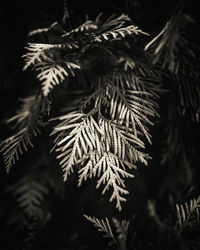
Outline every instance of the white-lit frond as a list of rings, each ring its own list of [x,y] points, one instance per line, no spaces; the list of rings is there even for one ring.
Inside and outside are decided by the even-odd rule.
[[[51,61],[51,59],[44,53],[48,50],[54,48],[61,48],[65,46],[62,44],[52,44],[34,43],[28,43],[28,47],[24,47],[27,49],[27,53],[24,55],[23,56],[25,63],[23,70],[25,70],[32,65],[34,65],[37,63],[43,62],[44,61]]]
[[[62,64],[50,63],[41,63],[37,66],[36,70],[40,71],[40,72],[37,76],[42,85],[42,89],[44,96],[47,96],[51,90],[52,88],[53,90],[54,86],[58,85],[64,81],[66,77],[70,76],[69,75],[68,71],[69,72],[74,76],[75,75],[74,70],[79,69],[80,69],[80,66],[74,63],[70,62],[66,62],[61,65]]]
[[[0,146],[2,146],[1,147],[0,151],[3,153],[6,170],[8,173],[10,170],[11,166],[15,164],[16,160],[18,160],[20,154],[23,154],[23,151],[28,151],[28,146],[32,146],[33,148],[33,144],[31,143],[30,136],[28,132],[28,128],[27,127],[22,129],[19,132],[3,141]]]
[[[143,91],[125,90],[124,91],[117,88],[112,87],[112,90],[110,106],[110,113],[113,120],[117,120],[118,123],[128,129],[131,128],[133,129],[133,132],[136,137],[140,134],[140,130],[145,136],[149,142],[151,142],[150,135],[148,131],[148,129],[146,125],[152,125],[153,123],[149,120],[148,116],[156,116],[156,112],[154,107],[154,103],[148,100],[146,100],[145,95],[150,94],[148,93]]]
[[[97,188],[99,188],[102,184],[104,187],[102,194],[104,194],[111,186],[113,190],[110,198],[110,202],[111,202],[116,199],[116,207],[120,212],[121,210],[121,202],[127,201],[126,200],[123,195],[127,195],[129,193],[126,189],[125,187],[124,180],[126,178],[132,178],[135,176],[123,170],[125,169],[126,162],[125,164],[123,160],[121,160],[115,155],[109,151],[108,152],[104,152],[102,156],[95,166],[94,167],[93,172],[98,174]]]
[[[68,115],[58,118],[60,120],[65,120],[54,128],[54,133],[60,132],[55,141],[56,151],[60,154],[56,157],[60,160],[60,164],[64,172],[64,180],[66,180],[68,176],[73,170],[74,165],[86,161],[94,150],[98,147],[97,145],[99,141],[99,136],[100,128],[97,129],[98,126],[92,117],[93,116],[87,116],[81,113],[70,112]]]
[[[13,125],[11,126],[17,130],[13,135],[6,139],[1,142],[0,146],[0,150],[3,154],[6,167],[8,172],[13,164],[15,164],[15,161],[19,159],[19,155],[28,150],[28,146],[33,146],[31,140],[33,136],[37,136],[40,132],[40,127],[45,126],[45,122],[43,120],[43,115],[49,112],[50,104],[47,98],[43,98],[42,95],[31,95],[31,96],[21,99],[22,103],[21,107],[17,110],[17,114],[5,121]]]
[[[200,201],[200,197],[192,199],[188,202],[183,203],[185,204],[179,204],[181,205],[176,204],[177,219],[178,221],[179,229],[182,230],[186,227],[188,226],[189,227],[195,224],[200,222]]]
[[[145,32],[144,32],[136,26],[132,25],[125,27],[115,28],[109,31],[107,31],[95,37],[94,41],[97,42],[101,42],[106,40],[110,40],[121,39],[128,35],[140,35],[138,34],[149,35]]]
[[[108,219],[106,217],[104,221],[103,219],[98,219],[94,217],[89,217],[91,216],[84,215],[85,218],[92,223],[93,223],[96,228],[97,226],[98,231],[102,232],[106,238],[110,238],[115,241],[115,237],[114,236]]]

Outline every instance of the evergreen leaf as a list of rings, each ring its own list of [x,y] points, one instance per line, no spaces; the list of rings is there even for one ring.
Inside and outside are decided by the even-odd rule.
[[[29,67],[38,63],[40,63],[44,61],[51,61],[51,60],[45,52],[53,48],[62,48],[65,46],[62,44],[52,44],[34,43],[28,43],[28,47],[25,47],[27,51],[28,52],[24,55],[23,56],[25,63],[23,70],[25,70]]]
[[[188,227],[194,226],[195,224],[200,222],[199,212],[200,206],[200,197],[192,199],[188,202],[183,203],[185,204],[179,204],[181,205],[176,204],[176,209],[179,229],[181,231]]]
[[[42,85],[42,89],[44,96],[47,96],[51,90],[52,88],[53,90],[54,86],[58,85],[64,81],[66,77],[70,76],[69,75],[68,70],[74,77],[75,75],[74,70],[76,69],[80,69],[80,66],[74,63],[70,62],[66,62],[62,65],[57,63],[44,63],[40,62],[42,63],[37,64],[36,70],[41,72],[37,75],[37,77]]]
[[[49,192],[48,188],[40,180],[40,183],[37,179],[31,178],[28,174],[20,179],[8,188],[7,187],[6,192],[12,193],[12,195],[16,200],[17,204],[23,211],[27,216],[31,217],[35,217],[40,218],[38,217],[43,216],[43,207],[45,199]]]
[[[82,24],[78,27],[68,32],[66,32],[63,34],[63,38],[64,36],[65,38],[70,36],[75,33],[87,31],[92,31],[98,29],[98,27],[93,21],[89,20],[88,20]]]
[[[89,215],[84,215],[85,218],[89,221],[94,224],[95,227],[97,227],[98,231],[102,232],[106,238],[111,238],[114,242],[116,241],[111,228],[109,220],[106,217],[105,220],[101,219],[96,219],[98,218],[87,216]]]
[[[19,155],[24,153],[22,151],[28,151],[28,146],[33,146],[31,139],[33,136],[37,136],[40,132],[39,126],[46,126],[42,116],[46,113],[49,113],[50,108],[50,104],[48,100],[43,98],[41,95],[33,95],[28,97],[21,100],[23,102],[20,109],[16,112],[18,113],[5,122],[13,124],[13,128],[17,129],[16,133],[8,138],[2,141],[0,145],[0,150],[4,156],[4,160],[7,172],[9,172],[13,164],[19,159]]]
[[[100,42],[108,40],[113,40],[122,39],[128,35],[140,35],[138,34],[148,35],[148,34],[144,32],[136,26],[132,25],[131,25],[124,27],[120,27],[114,28],[99,35],[94,38],[95,43],[96,42]]]
[[[197,74],[197,67],[193,62],[196,57],[195,52],[194,45],[188,42],[188,35],[185,31],[189,30],[189,24],[194,23],[194,20],[180,9],[176,12],[166,24],[159,34],[155,37],[145,46],[145,50],[153,51],[154,58],[153,63],[161,62],[160,63],[163,69],[167,68],[170,71],[175,74],[176,74],[180,71],[185,74],[193,75]]]

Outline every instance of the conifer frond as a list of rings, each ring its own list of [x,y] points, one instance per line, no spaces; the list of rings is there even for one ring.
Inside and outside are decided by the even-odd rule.
[[[119,220],[115,218],[112,218],[112,224],[114,225],[115,231],[113,234],[113,232],[111,228],[111,225],[108,219],[107,218],[103,219],[99,219],[95,217],[91,217],[86,215],[84,215],[85,218],[92,223],[93,223],[94,226],[97,227],[98,231],[102,232],[104,237],[107,238],[109,238],[113,241],[109,242],[112,243],[116,244],[119,248],[120,249],[126,249],[125,247],[127,234],[129,225],[129,221],[123,220]],[[118,237],[116,238],[114,237],[114,233]]]
[[[136,26],[132,25],[129,25],[129,26],[117,28],[114,28],[99,35],[95,37],[94,41],[96,42],[100,42],[108,40],[112,40],[121,39],[128,35],[140,35],[138,34],[149,35],[145,32],[144,32]]]
[[[68,175],[72,172],[75,165],[81,161],[85,161],[89,156],[89,155],[97,146],[98,140],[99,142],[98,134],[93,131],[93,127],[97,125],[92,117],[93,116],[86,116],[85,114],[77,112],[70,112],[69,114],[57,118],[64,121],[54,128],[53,134],[59,132],[60,132],[55,141],[56,152],[59,152],[58,159],[61,159],[60,164],[64,172],[64,180],[67,180]]]
[[[144,32],[137,26],[133,25],[131,20],[126,14],[123,14],[119,16],[113,15],[108,18],[104,21],[101,21],[101,18],[97,17],[96,22],[97,22],[99,27],[95,34],[94,41],[97,42],[110,41],[122,39],[129,35],[129,36],[148,35],[150,35],[148,33]]]
[[[60,84],[61,83],[65,80],[65,78],[69,76],[69,71],[74,77],[75,75],[75,74],[74,70],[79,69],[80,69],[80,66],[72,62],[66,62],[61,64],[55,63],[45,63],[47,62],[38,64],[36,70],[41,72],[37,75],[37,77],[42,85],[42,89],[44,96],[47,96],[53,87]]]
[[[70,31],[63,34],[63,37],[69,37],[71,34],[81,32],[88,31],[92,31],[98,29],[98,26],[95,24],[96,23],[90,20],[88,20],[82,24],[78,27]]]
[[[118,234],[118,238],[120,242],[123,241],[127,240],[126,239],[129,225],[129,221],[125,220],[119,220],[115,218],[112,218],[112,221],[116,229],[116,233]]]
[[[114,27],[121,27],[124,23],[128,22],[132,21],[131,20],[129,16],[125,14],[121,14],[120,16],[112,15],[105,20],[106,21],[102,21],[100,17],[102,13],[100,13],[100,16],[99,14],[95,21],[97,23],[101,23],[101,29],[106,30],[110,29]]]
[[[112,194],[110,198],[110,202],[116,199],[116,208],[121,210],[121,203],[127,200],[123,197],[129,193],[126,189],[125,184],[125,178],[133,178],[134,176],[126,171],[126,168],[131,169],[136,169],[136,166],[130,162],[139,161],[146,163],[145,155],[135,149],[130,148],[126,155],[122,155],[121,158],[110,151],[114,150],[111,147],[109,151],[109,140],[104,139],[105,141],[103,145],[99,144],[101,148],[106,146],[107,143],[107,152],[101,152],[101,155],[97,150],[91,152],[88,160],[85,166],[81,167],[79,171],[78,170],[79,176],[79,180],[78,185],[80,186],[83,181],[96,176],[98,178],[97,183],[97,189],[102,185],[104,186],[102,193],[103,195],[111,186],[112,190]],[[119,149],[120,153],[125,151],[124,145],[121,145],[123,149]],[[114,146],[117,147],[117,145]]]
[[[29,31],[28,35],[29,37],[32,36],[39,34],[48,32],[49,31],[55,27],[56,26],[60,24],[57,22],[53,22],[49,27],[41,28],[36,29]]]
[[[136,149],[135,145],[142,146],[144,145],[137,137],[133,135],[127,130],[123,131],[123,126],[119,129],[109,121],[102,119],[96,122],[92,115],[88,115],[77,112],[72,112],[68,114],[57,118],[61,123],[55,127],[52,134],[59,133],[55,140],[55,144],[54,149],[59,153],[57,157],[60,161],[60,164],[64,172],[64,180],[66,180],[69,174],[74,171],[73,167],[78,164],[80,164],[79,177],[78,185],[80,186],[83,180],[93,177],[98,177],[97,186],[98,189],[102,184],[104,187],[102,194],[104,194],[111,186],[113,190],[110,201],[116,200],[116,207],[121,211],[121,202],[126,200],[123,196],[129,193],[125,188],[124,179],[129,178],[133,178],[134,176],[126,171],[126,168],[131,169],[135,169],[136,167],[132,162],[141,162],[147,164],[146,157],[148,156]]]
[[[119,63],[123,63],[124,65],[124,70],[127,71],[129,69],[133,70],[135,68],[136,64],[134,61],[135,60],[133,60],[129,57],[120,56],[119,61],[118,59]]]
[[[166,91],[165,90],[161,81],[160,76],[155,73],[157,72],[152,71],[151,68],[142,64],[137,65],[136,63],[134,70],[127,69],[126,73],[123,73],[121,77],[116,76],[116,81],[118,78],[118,85],[122,88],[126,88],[131,89],[135,91],[141,92],[141,95],[153,105],[150,106],[157,108],[158,108],[158,105],[156,100],[160,98],[160,94],[161,94]],[[158,117],[159,115],[154,108],[154,112]]]
[[[200,207],[200,197],[192,199],[188,202],[183,203],[185,204],[179,204],[181,205],[176,204],[176,209],[178,222],[179,230],[181,231],[187,227],[193,226],[198,223],[200,222],[200,217],[199,213]]]
[[[131,165],[130,163],[124,160],[119,159],[118,157],[109,151],[104,153],[103,153],[102,157],[99,159],[94,167],[94,172],[99,178],[97,182],[97,187],[98,189],[101,185],[105,185],[104,186],[102,193],[103,194],[107,191],[108,191],[111,186],[113,190],[110,198],[110,202],[111,202],[116,199],[116,207],[120,212],[122,208],[121,206],[121,202],[125,202],[126,200],[123,195],[127,195],[129,193],[126,189],[124,181],[124,179],[128,178],[132,178],[135,176],[125,171],[125,166],[130,164]],[[135,166],[130,166],[133,167]]]
[[[28,47],[25,47],[25,48],[27,51],[28,52],[24,55],[23,56],[25,63],[24,67],[23,68],[24,71],[29,67],[38,63],[40,63],[44,61],[51,61],[51,60],[50,56],[49,58],[46,52],[51,49],[54,48],[62,48],[66,45],[60,44],[52,44],[34,43],[28,43]]]
[[[27,127],[22,129],[21,130],[12,136],[11,136],[3,141],[0,146],[1,146],[1,151],[4,157],[4,161],[7,173],[9,173],[11,166],[15,164],[16,160],[19,160],[19,155],[24,153],[22,152],[24,151],[28,151],[28,146],[32,146],[33,148],[33,144],[31,143],[30,136],[28,132],[28,128]]]
[[[186,74],[190,74],[195,73],[196,64],[193,68],[188,70],[188,62],[190,61],[191,64],[193,64],[193,61],[196,57],[193,46],[189,43],[187,38],[188,34],[185,31],[190,29],[187,28],[188,24],[195,21],[188,15],[187,15],[180,10],[165,24],[165,25],[159,34],[154,38],[145,46],[145,50],[153,50],[154,60],[153,58],[153,63],[160,61],[163,69],[167,68],[170,71],[176,74],[181,70],[182,73]]]
[[[23,211],[27,216],[32,217],[38,217],[43,216],[43,211],[42,206],[44,205],[45,197],[48,195],[49,191],[47,187],[40,181],[27,175],[18,180],[17,182],[7,188],[6,192],[8,192],[12,194],[12,195],[16,200],[17,204]]]
[[[149,94],[150,93],[146,92],[131,90],[127,90],[121,91],[119,90],[121,89],[112,87],[112,94],[111,99],[110,112],[112,119],[112,120],[116,120],[119,124],[119,125],[123,125],[127,128],[128,128],[132,127],[134,135],[137,137],[138,131],[138,127],[142,131],[149,142],[151,142],[150,135],[145,124],[153,124],[147,117],[147,115],[153,116],[157,116],[154,107],[154,103],[147,100],[142,97]]]
[[[50,104],[48,100],[43,98],[41,95],[33,95],[26,98],[22,99],[22,103],[21,107],[14,116],[7,120],[7,124],[8,123],[12,124],[14,129],[17,129],[16,133],[8,138],[2,141],[0,145],[0,150],[4,157],[5,166],[8,173],[13,164],[19,159],[19,155],[24,153],[22,151],[27,151],[29,146],[33,146],[31,139],[33,136],[37,136],[40,132],[39,127],[46,125],[42,117],[45,113],[48,113],[50,108]]]
[[[157,116],[156,107],[156,103],[152,100],[154,95],[144,90],[132,90],[131,88],[134,83],[130,83],[129,87],[126,86],[126,78],[121,82],[117,81],[115,76],[110,75],[101,78],[97,78],[93,83],[95,91],[83,101],[80,108],[81,112],[75,111],[54,119],[61,120],[60,124],[55,127],[52,134],[59,133],[55,140],[54,148],[58,153],[57,159],[61,159],[60,164],[64,172],[64,180],[66,180],[69,174],[74,171],[74,166],[79,166],[79,172],[78,187],[89,178],[97,177],[97,188],[104,185],[103,194],[112,187],[112,193],[110,201],[116,200],[116,207],[121,211],[121,202],[126,200],[124,197],[128,192],[125,187],[124,180],[127,178],[132,178],[135,176],[127,171],[127,169],[136,169],[137,161],[147,165],[148,155],[141,151],[146,147],[142,137],[144,136],[151,142],[148,126],[153,124],[147,116]],[[85,114],[86,109],[88,113]]]
[[[63,171],[64,180],[67,180],[69,174],[73,172],[75,167],[79,168],[78,175],[79,173],[78,185],[81,185],[83,181],[93,177],[97,177],[97,187],[104,186],[103,193],[111,188],[112,190],[110,201],[116,200],[116,207],[121,211],[121,202],[127,200],[123,197],[128,193],[125,186],[125,179],[135,177],[126,170],[136,169],[137,161],[147,165],[148,154],[141,152],[146,147],[142,137],[146,137],[149,142],[151,142],[151,137],[147,127],[153,124],[150,118],[157,115],[156,109],[157,103],[153,100],[158,97],[158,83],[154,80],[154,75],[147,65],[144,63],[143,67],[132,61],[133,62],[127,64],[125,70],[121,68],[120,62],[116,62],[114,67],[119,66],[118,68],[102,76],[93,77],[91,89],[91,95],[85,97],[79,108],[72,112],[54,119],[60,122],[53,130],[52,135],[57,134],[53,148],[58,154],[59,162]],[[127,36],[132,39],[140,35],[149,35],[131,23],[131,19],[127,15],[123,14],[119,16],[114,15],[104,21],[98,16],[94,22],[88,20],[77,28],[63,34],[67,42],[48,49],[37,47],[37,45],[30,45],[29,65],[34,65],[34,69],[38,71],[37,77],[42,85],[42,91],[45,98],[54,87],[62,82],[69,76],[69,72],[75,77],[75,69],[80,69],[87,67],[87,62],[88,54],[92,57],[96,58],[95,50],[99,50],[101,46],[98,42],[111,42],[114,40],[122,40]],[[76,44],[80,50],[80,56],[66,48],[68,43],[72,43]],[[74,62],[66,62],[68,55]],[[82,68],[75,61],[81,62]],[[117,60],[115,56],[112,60]],[[110,49],[105,48],[106,52]],[[109,60],[108,64],[112,64]],[[113,65],[109,65],[112,69]]]
[[[180,74],[177,74],[172,77],[173,81],[174,80],[179,103],[178,103],[181,108],[182,114],[183,115],[189,114],[191,120],[198,122],[199,121],[200,107],[199,96],[200,98],[200,88],[199,84],[198,79],[193,78],[189,78]]]
[[[116,241],[112,231],[109,220],[107,219],[109,218],[102,219],[98,219],[94,217],[91,217],[87,215],[84,215],[85,218],[89,221],[94,224],[95,227],[97,227],[98,231],[102,232],[104,237],[107,238],[111,238],[115,243]]]

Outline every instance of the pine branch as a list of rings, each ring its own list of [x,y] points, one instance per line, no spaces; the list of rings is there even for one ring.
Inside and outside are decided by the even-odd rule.
[[[32,142],[31,144],[30,136],[28,132],[28,128],[24,128],[19,131],[19,132],[12,136],[11,136],[3,141],[0,146],[1,146],[1,152],[2,152],[4,157],[4,161],[7,173],[9,173],[11,166],[15,164],[17,159],[18,161],[19,159],[19,154],[23,154],[23,151],[28,151],[28,146],[34,147],[33,146]]]
[[[42,63],[37,64],[36,70],[41,72],[37,75],[37,77],[42,85],[42,89],[44,96],[47,96],[49,94],[50,90],[54,88],[54,86],[58,85],[64,81],[66,77],[70,76],[69,75],[68,71],[69,72],[74,76],[75,76],[75,74],[74,70],[79,69],[80,69],[80,66],[72,62],[66,62],[61,64],[59,63],[46,63],[42,62]]]
[[[144,32],[136,26],[132,25],[130,25],[126,27],[115,28],[105,32],[95,37],[94,41],[96,42],[100,42],[108,40],[116,40],[121,39],[127,36],[128,35],[140,35],[138,34],[149,35],[145,32]]]
[[[149,50],[149,51],[153,50],[153,63],[157,64],[157,62],[161,64],[163,69],[167,69],[176,75],[180,70],[181,73],[193,75],[197,73],[197,68],[194,62],[196,56],[194,50],[194,46],[189,42],[187,37],[190,29],[187,25],[195,21],[190,17],[191,16],[184,14],[180,9],[166,24],[159,34],[155,37],[145,46],[145,50]]]
[[[137,131],[136,127],[139,127],[144,134],[150,143],[151,141],[150,136],[148,132],[146,127],[143,125],[141,121],[143,121],[147,123],[148,124],[152,125],[152,123],[147,117],[147,115],[154,116],[155,116],[154,108],[152,107],[153,105],[154,104],[149,101],[142,99],[142,95],[147,95],[148,93],[143,92],[139,91],[129,90],[124,91],[124,93],[117,88],[111,87],[110,90],[112,93],[110,109],[110,113],[112,118],[112,120],[116,120],[119,124],[119,125],[123,125],[127,128],[130,128],[131,125],[135,136],[137,137],[138,132]]]
[[[179,230],[180,231],[184,230],[186,227],[191,227],[199,223],[200,219],[199,215],[200,201],[200,197],[192,199],[187,203],[186,201],[185,203],[180,205],[176,204],[176,209],[178,222]]]
[[[29,146],[33,146],[31,139],[33,136],[37,136],[40,132],[39,127],[46,125],[42,117],[44,113],[48,113],[50,108],[48,100],[43,98],[41,95],[35,96],[37,95],[32,95],[32,96],[22,99],[23,104],[19,110],[18,110],[16,115],[7,120],[7,123],[15,124],[12,126],[17,130],[15,134],[1,142],[0,147],[0,151],[3,153],[6,170],[8,173],[11,167],[19,158],[19,154],[23,154],[23,151],[27,151]]]
[[[11,226],[16,225],[18,230],[23,236],[23,241],[22,245],[24,250],[32,249],[35,244],[40,233],[43,228],[50,219],[50,213],[47,211],[46,206],[47,197],[50,191],[45,179],[45,177],[39,178],[33,175],[32,171],[30,175],[25,175],[12,184],[8,186],[5,190],[8,196],[12,197],[13,204],[16,204],[13,209],[14,213],[11,217]]]
[[[64,172],[64,180],[66,180],[68,176],[73,170],[73,166],[79,164],[83,165],[79,171],[79,185],[81,185],[82,181],[92,177],[98,176],[97,188],[101,186],[101,184],[105,185],[103,193],[111,187],[113,188],[113,193],[109,201],[116,200],[117,202],[117,208],[121,211],[121,202],[126,200],[121,196],[129,193],[125,188],[123,178],[133,177],[133,175],[125,171],[126,167],[133,169],[137,167],[131,162],[141,162],[147,165],[146,155],[136,148],[136,146],[144,148],[144,143],[136,136],[138,135],[131,134],[132,129],[128,125],[124,125],[110,122],[109,120],[101,118],[96,122],[94,118],[95,113],[98,112],[103,100],[100,99],[107,96],[100,91],[97,91],[95,95],[91,95],[95,98],[94,110],[91,111],[91,114],[87,114],[76,112],[72,112],[66,115],[56,118],[62,122],[54,128],[54,132],[51,134],[60,133],[56,138],[54,147],[59,154],[57,158],[61,159],[60,164]],[[105,91],[105,88],[100,88],[104,91]],[[96,95],[98,92],[98,99]]]
[[[79,176],[78,185],[80,185],[89,178],[98,177],[97,188],[104,185],[103,194],[111,187],[113,190],[110,201],[116,200],[116,207],[121,211],[121,202],[125,200],[124,195],[128,194],[123,179],[135,177],[126,171],[126,168],[131,169],[136,169],[136,163],[140,162],[147,165],[147,160],[149,156],[141,151],[145,146],[141,136],[144,134],[150,143],[150,136],[146,125],[154,124],[149,120],[147,116],[157,116],[155,108],[157,106],[155,102],[151,100],[152,94],[146,91],[137,91],[131,89],[131,84],[128,89],[125,85],[127,82],[126,80],[116,83],[115,77],[109,75],[106,77],[98,78],[92,83],[95,89],[91,95],[87,97],[80,105],[80,112],[76,111],[54,119],[62,121],[54,129],[52,134],[59,133],[54,142],[54,148],[58,153],[57,159],[61,159],[60,164],[64,172],[64,180],[67,180],[68,175],[74,171],[74,166],[79,166]]]
[[[24,48],[28,51],[27,52],[26,54],[22,56],[24,58],[25,64],[23,68],[24,71],[31,66],[36,65],[34,64],[40,63],[44,61],[52,61],[50,57],[48,56],[47,51],[48,51],[53,48],[62,48],[66,46],[62,44],[52,44],[34,43],[28,43],[28,47],[26,47]]]
[[[69,174],[74,171],[72,167],[78,164],[84,165],[79,171],[79,187],[85,179],[97,176],[99,179],[97,182],[97,188],[99,188],[101,184],[105,185],[103,193],[111,187],[113,188],[113,193],[109,201],[116,200],[117,202],[117,208],[121,211],[121,202],[126,200],[121,196],[129,193],[125,188],[124,181],[122,178],[133,178],[134,176],[125,171],[126,167],[133,169],[137,167],[130,162],[142,161],[140,162],[147,164],[146,159],[146,155],[141,152],[132,146],[129,142],[142,143],[128,132],[126,136],[124,131],[120,133],[115,126],[106,121],[101,119],[98,124],[91,115],[87,116],[82,113],[71,112],[67,115],[57,118],[58,120],[65,120],[55,127],[53,134],[60,132],[60,133],[56,138],[54,147],[59,154],[56,158],[61,159],[60,164],[64,172],[64,180],[66,180]]]
[[[68,71],[70,71],[72,75],[75,75],[74,69],[80,69],[80,64],[78,65],[72,62],[66,61],[66,58],[70,58],[73,57],[75,62],[81,58],[82,62],[83,61],[89,50],[95,46],[94,43],[103,41],[104,40],[115,40],[119,38],[123,38],[127,35],[132,35],[147,34],[141,30],[137,27],[133,25],[126,25],[127,20],[130,24],[130,19],[125,15],[120,15],[122,16],[109,18],[103,23],[97,18],[95,22],[88,20],[77,28],[63,34],[63,38],[67,39],[65,43],[61,44],[51,44],[33,43],[29,43],[27,48],[27,53],[23,56],[25,59],[25,63],[24,70],[31,66],[35,66],[34,69],[41,71],[36,77],[42,82],[42,87],[44,95],[47,96],[52,88],[56,85],[60,84],[68,75]],[[74,55],[73,50],[79,49],[79,54]],[[78,33],[78,37],[74,35]]]
[[[98,231],[102,232],[105,238],[109,238],[113,241],[116,242],[116,240],[113,234],[110,224],[109,220],[106,217],[105,220],[101,219],[98,219],[94,217],[89,217],[91,216],[84,215],[85,218],[89,221],[94,224],[95,227],[97,227]]]
[[[43,217],[43,206],[47,195],[48,195],[49,191],[47,187],[40,181],[32,177],[27,175],[18,180],[17,182],[7,188],[6,192],[8,192],[12,194],[12,195],[16,200],[17,204],[29,218],[34,217],[38,218]]]
[[[124,170],[126,165],[130,165],[132,167],[130,163],[120,159],[115,155],[109,151],[103,154],[103,155],[96,163],[93,171],[99,178],[97,182],[97,188],[101,187],[100,186],[100,185],[104,185],[104,190],[103,188],[102,194],[104,194],[111,186],[113,190],[110,198],[110,202],[111,202],[116,199],[116,207],[120,212],[122,208],[121,206],[121,202],[125,202],[126,200],[123,196],[128,194],[129,193],[126,189],[125,186],[123,178],[124,179],[128,178],[132,178],[135,177]]]
[[[98,135],[93,132],[91,126],[94,126],[94,120],[91,116],[87,117],[84,113],[72,112],[67,115],[56,118],[64,121],[54,128],[53,134],[60,131],[62,132],[56,137],[55,143],[56,151],[60,153],[57,159],[64,158],[59,162],[64,172],[64,180],[67,180],[68,175],[73,171],[73,166],[77,164],[80,160],[85,161],[88,157],[92,150],[93,151],[96,146],[98,140]],[[66,133],[70,130],[68,129],[72,130],[68,133]]]
[[[55,140],[56,151],[59,152],[58,159],[62,158],[60,164],[64,172],[64,180],[66,180],[68,176],[73,170],[73,166],[79,164],[86,165],[79,170],[79,185],[81,185],[83,180],[87,180],[88,177],[97,176],[99,177],[97,184],[97,189],[101,184],[105,185],[107,181],[107,184],[103,190],[103,194],[111,186],[113,189],[113,194],[109,200],[117,199],[117,208],[121,209],[120,202],[126,200],[120,196],[129,192],[124,189],[124,182],[120,177],[126,178],[134,176],[123,170],[127,166],[134,169],[136,167],[130,163],[125,159],[124,152],[121,152],[122,148],[112,144],[110,140],[106,138],[107,132],[105,124],[100,120],[99,125],[90,114],[90,116],[80,113],[71,112],[67,115],[57,118],[60,120],[65,120],[55,127],[53,134],[59,131],[62,131]],[[114,147],[114,153],[119,154],[119,157],[112,154],[109,147]],[[117,141],[120,142],[120,137]],[[120,159],[120,154],[123,159]],[[67,133],[70,128],[71,131]],[[120,166],[120,165],[122,165],[122,170]],[[102,177],[99,176],[102,174]]]
[[[92,20],[88,20],[86,21],[82,24],[76,28],[68,32],[65,32],[63,35],[63,37],[67,38],[68,37],[75,33],[83,32],[88,31],[93,31],[99,28],[98,27]]]
[[[107,18],[106,17],[106,21],[105,19],[103,22],[101,18],[102,14],[101,12],[97,17],[95,21],[95,22],[99,24],[100,28],[100,30],[101,32],[107,30],[112,29],[114,27],[118,27],[118,28],[123,26],[126,23],[131,21],[131,20],[128,15],[124,14],[119,15],[121,16],[112,15]]]
[[[97,187],[104,186],[103,193],[111,188],[113,189],[110,201],[116,200],[116,207],[121,211],[121,202],[127,200],[123,197],[128,193],[125,186],[125,178],[134,178],[134,175],[126,170],[136,169],[137,161],[147,165],[148,155],[142,152],[145,147],[143,136],[151,143],[150,134],[148,130],[148,126],[153,124],[149,117],[157,116],[156,108],[158,104],[153,100],[158,97],[159,85],[152,70],[143,63],[141,67],[136,61],[126,62],[125,71],[121,67],[121,62],[117,60],[117,54],[112,60],[116,60],[115,64],[108,67],[114,70],[99,77],[95,77],[90,87],[91,95],[85,97],[79,108],[74,111],[54,119],[60,122],[53,130],[52,135],[57,134],[53,148],[58,154],[59,162],[63,170],[64,180],[67,180],[69,174],[73,172],[75,167],[79,168],[79,176],[78,185],[81,185],[83,181],[93,177],[98,177]],[[26,68],[34,65],[34,69],[38,71],[37,77],[42,84],[42,90],[45,98],[54,87],[62,82],[69,76],[69,71],[74,77],[76,68],[82,70],[87,68],[87,60],[88,56],[96,58],[95,51],[102,51],[105,55],[115,53],[106,47],[101,50],[102,45],[98,45],[98,42],[104,42],[111,47],[113,40],[120,40],[120,43],[127,36],[134,38],[140,35],[148,35],[132,24],[130,18],[126,15],[122,14],[121,16],[112,16],[104,21],[98,16],[94,22],[88,20],[78,27],[63,34],[63,38],[66,38],[66,43],[48,46],[39,44],[29,44],[29,52],[25,55],[26,61]],[[124,47],[131,48],[126,39],[126,45],[120,44]],[[73,46],[69,47],[70,43],[78,46]],[[72,61],[79,62],[79,64],[73,63]],[[79,65],[84,65],[81,69]]]
[[[107,218],[103,219],[99,219],[94,217],[89,217],[91,216],[84,215],[85,218],[92,223],[93,223],[94,226],[97,227],[98,231],[102,232],[103,233],[103,237],[108,238],[112,239],[111,240],[110,244],[114,243],[117,247],[118,246],[120,250],[126,249],[126,239],[128,230],[129,222],[130,221],[122,220],[121,221],[115,218],[112,218],[112,221],[116,230],[117,240],[114,236],[114,234],[111,228],[111,226],[109,221]]]
[[[54,30],[61,31],[59,32],[63,33],[63,31],[60,25],[56,20],[55,22],[53,22],[50,26],[42,28],[37,28],[33,30],[29,31],[28,36],[29,37],[42,34],[43,33],[47,33]],[[27,43],[31,45],[33,43]],[[28,50],[30,49],[28,48],[27,48]]]

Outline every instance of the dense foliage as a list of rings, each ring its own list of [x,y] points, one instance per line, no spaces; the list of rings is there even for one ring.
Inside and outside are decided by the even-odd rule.
[[[0,136],[1,170],[0,212],[2,243],[8,249],[122,249],[198,249],[200,245],[199,231],[200,227],[199,210],[200,206],[199,189],[199,124],[200,120],[199,49],[199,40],[197,14],[186,1],[160,4],[155,0],[155,8],[143,1],[128,0],[122,1],[110,1],[105,7],[101,2],[92,7],[92,2],[64,1],[53,10],[50,3],[39,5],[33,1],[33,12],[43,11],[41,16],[23,16],[31,22],[23,29],[24,34],[20,33],[19,23],[10,22],[11,29],[17,28],[16,34],[5,36],[8,42],[7,49],[2,53],[4,64],[1,69],[2,73],[0,94],[2,103],[1,114],[2,123]],[[2,12],[2,19],[6,20],[8,10],[5,5]],[[12,39],[20,35],[19,44]],[[20,47],[20,53],[12,52]],[[15,17],[11,11],[10,18]]]

